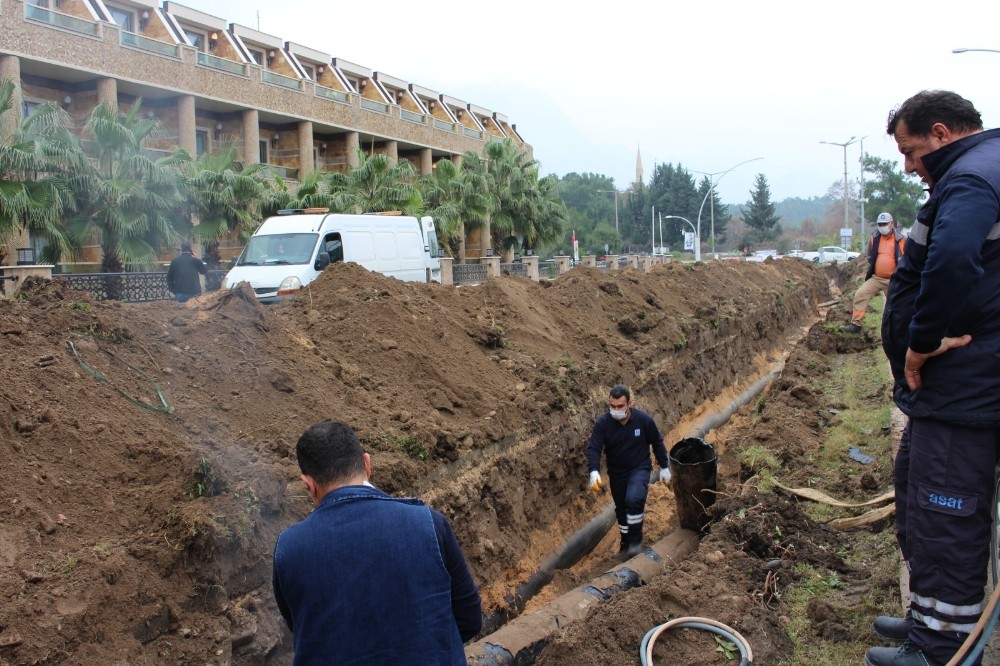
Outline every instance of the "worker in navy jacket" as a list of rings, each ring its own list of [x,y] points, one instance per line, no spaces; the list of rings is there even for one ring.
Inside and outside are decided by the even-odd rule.
[[[619,555],[635,555],[642,551],[644,511],[652,469],[650,458],[651,448],[660,467],[659,480],[668,484],[671,479],[668,456],[662,437],[652,417],[647,413],[632,406],[630,390],[622,384],[611,388],[609,399],[609,410],[596,419],[588,444],[587,455],[590,488],[596,491],[601,488],[600,463],[602,451],[606,454],[608,475],[621,537]]]
[[[444,517],[418,500],[391,497],[368,483],[372,464],[349,425],[326,420],[309,428],[297,442],[296,453],[304,482],[316,507],[305,519],[282,532],[274,549],[273,585],[277,606],[293,634],[294,664],[298,666],[327,664],[369,666],[373,664],[465,666],[464,644],[482,629],[481,600],[453,531]]]
[[[879,617],[874,632],[888,640],[904,640],[902,648],[871,648],[866,655],[867,666],[923,666],[948,663],[982,615],[989,554],[995,466],[1000,448],[1000,130],[984,131],[980,114],[969,101],[950,91],[925,91],[915,95],[890,114],[887,132],[895,138],[907,172],[918,174],[930,191],[905,244],[905,257],[892,276],[882,326],[882,341],[894,375],[894,401],[908,417],[895,465],[897,538],[909,566],[910,614],[902,619]]]

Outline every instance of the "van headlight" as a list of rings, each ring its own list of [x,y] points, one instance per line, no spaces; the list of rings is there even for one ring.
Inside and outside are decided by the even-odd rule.
[[[277,296],[286,296],[294,294],[301,290],[303,285],[300,279],[295,276],[290,276],[283,279],[278,288],[277,292]]]

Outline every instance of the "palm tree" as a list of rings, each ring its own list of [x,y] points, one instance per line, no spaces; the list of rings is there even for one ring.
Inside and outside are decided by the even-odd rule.
[[[71,232],[78,241],[98,236],[102,251],[102,272],[116,273],[128,268],[152,265],[158,255],[158,248],[175,244],[181,232],[185,231],[179,165],[186,158],[182,151],[154,161],[144,152],[144,143],[159,126],[157,119],[139,117],[141,100],[137,100],[127,114],[119,115],[117,110],[104,105],[96,106],[83,129],[91,140],[83,145],[91,158],[82,162],[79,169],[69,177],[69,183],[76,196],[77,209],[70,221]]]
[[[217,267],[220,261],[219,241],[228,234],[235,233],[244,245],[260,222],[259,213],[261,199],[268,186],[265,177],[266,165],[257,163],[246,165],[239,161],[237,147],[231,146],[218,151],[201,155],[195,160],[184,163],[181,168],[185,176],[185,185],[192,211],[200,222],[190,230],[192,238],[204,244],[204,258],[211,268]]]
[[[464,239],[467,226],[478,227],[485,221],[488,210],[488,203],[483,180],[471,171],[459,168],[451,160],[441,160],[435,164],[432,173],[418,180],[417,186],[421,193],[425,207],[425,212],[434,218],[439,238],[452,256],[464,261]]]
[[[407,214],[418,214],[422,205],[420,193],[413,184],[417,171],[409,160],[392,160],[387,154],[376,154],[369,156],[359,149],[359,165],[344,172],[335,172],[328,175],[331,194],[332,208],[338,212],[361,213],[400,210]]]
[[[314,169],[293,190],[289,189],[287,181],[277,176],[269,182],[269,187],[265,189],[264,197],[260,206],[261,220],[274,215],[280,210],[289,209],[312,208],[324,208],[332,210],[334,202],[330,189],[329,174]]]
[[[8,239],[25,229],[47,240],[47,260],[73,250],[74,246],[62,223],[64,212],[73,206],[73,198],[62,176],[65,167],[77,159],[79,152],[74,139],[68,128],[69,120],[64,111],[52,103],[43,103],[37,107],[8,133],[0,138],[0,239]],[[6,127],[12,113],[16,115],[14,85],[11,81],[0,81],[0,126]]]

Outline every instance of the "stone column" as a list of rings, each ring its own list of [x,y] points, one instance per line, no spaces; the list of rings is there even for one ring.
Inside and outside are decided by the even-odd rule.
[[[522,259],[526,267],[526,272],[528,279],[538,282],[539,280],[539,258],[536,256],[527,256]]]
[[[433,171],[433,165],[432,152],[430,148],[422,148],[420,151],[420,157],[419,172],[421,176],[430,175]]]
[[[584,255],[582,258],[582,265],[590,267],[596,267],[596,255]]]
[[[451,257],[440,257],[440,277],[442,285],[450,285],[454,284],[453,271],[453,267],[454,259]]]
[[[628,263],[630,267],[634,268],[638,268],[639,265],[638,260],[638,255],[628,255]]]
[[[643,272],[647,272],[651,269],[656,257],[649,255],[639,257],[639,267]]]
[[[567,255],[559,255],[554,257],[557,271],[557,275],[561,275],[569,271],[571,266],[571,257]]]
[[[385,145],[386,145],[385,151],[387,155],[393,163],[398,162],[398,142],[395,140],[388,140]]]
[[[0,80],[9,81],[13,84],[11,103],[11,109],[0,117],[0,137],[5,139],[13,134],[20,125],[22,118],[22,95],[19,57],[11,55],[0,55]]]
[[[496,256],[485,256],[480,258],[480,262],[486,266],[486,273],[487,279],[500,277],[500,257]]]
[[[117,111],[118,107],[117,82],[115,78],[102,78],[98,79],[96,88],[97,92],[97,99],[98,103],[111,109]],[[191,153],[193,156],[194,152],[192,149]]]
[[[187,150],[192,157],[197,157],[196,152],[196,132],[195,109],[195,98],[190,95],[183,95],[178,98],[177,104],[178,120],[178,142],[180,146]]]
[[[305,177],[315,169],[313,154],[313,125],[311,121],[300,121],[298,125],[298,146],[299,176],[298,180],[301,182]]]
[[[608,254],[610,255],[606,255],[606,266],[609,271],[615,271],[619,270],[619,255],[612,255]]]
[[[260,149],[259,144],[260,138],[259,115],[257,109],[245,109],[242,113],[242,132],[243,150],[242,159],[247,164],[255,164],[260,162]]]
[[[358,153],[360,146],[359,132],[348,132],[345,134],[346,148],[346,155],[347,165],[353,168],[357,168],[360,164]]]

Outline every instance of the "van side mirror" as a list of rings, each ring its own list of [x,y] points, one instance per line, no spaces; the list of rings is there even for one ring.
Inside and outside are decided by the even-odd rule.
[[[330,258],[328,253],[322,250],[318,255],[314,264],[315,271],[322,272],[331,263]]]

